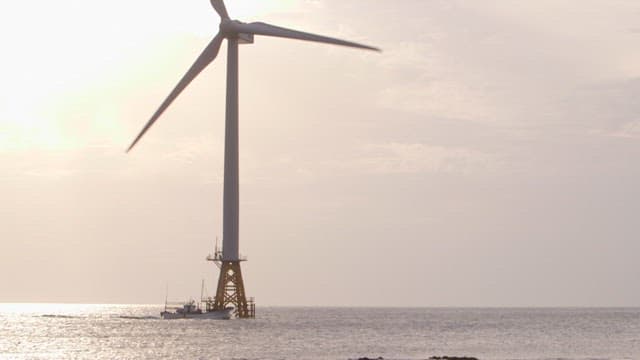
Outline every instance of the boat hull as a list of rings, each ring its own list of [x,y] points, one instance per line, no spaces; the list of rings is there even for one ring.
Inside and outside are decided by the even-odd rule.
[[[168,320],[175,319],[198,319],[221,320],[227,320],[231,319],[233,309],[227,309],[223,310],[219,310],[207,312],[197,313],[190,313],[170,312],[164,311],[161,313],[161,317]]]

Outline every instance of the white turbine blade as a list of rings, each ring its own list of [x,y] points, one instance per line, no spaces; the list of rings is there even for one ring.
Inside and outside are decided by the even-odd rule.
[[[381,49],[348,41],[338,39],[294,30],[276,26],[260,22],[255,22],[246,24],[237,22],[232,23],[232,29],[237,33],[245,33],[259,35],[287,38],[331,44],[357,48],[378,51]]]
[[[222,19],[229,19],[229,16],[225,5],[223,1],[224,0],[211,0],[211,3],[214,8],[219,15],[220,15]]]
[[[216,58],[219,52],[224,36],[219,33],[213,39],[184,76],[146,124],[142,130],[127,150],[129,152],[162,114],[180,94],[191,82],[203,70]]]

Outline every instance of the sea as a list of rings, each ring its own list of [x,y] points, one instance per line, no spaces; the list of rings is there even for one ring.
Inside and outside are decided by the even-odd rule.
[[[427,359],[433,356],[467,356],[482,359],[546,359],[551,360],[640,359],[640,308],[385,308],[259,307],[254,320],[163,320],[158,317],[163,305],[0,304],[0,359],[301,359],[321,359],[342,360],[363,358],[404,359]]]

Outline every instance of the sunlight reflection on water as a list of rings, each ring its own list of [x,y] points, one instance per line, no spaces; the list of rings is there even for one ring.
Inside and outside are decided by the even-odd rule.
[[[159,359],[347,359],[365,356],[389,359],[425,359],[433,355],[466,355],[489,359],[638,359],[640,354],[640,309],[436,309],[260,308],[257,319],[224,321],[186,320],[165,321],[158,318],[162,305],[86,305],[64,304],[0,304],[0,359],[111,359],[116,358]]]

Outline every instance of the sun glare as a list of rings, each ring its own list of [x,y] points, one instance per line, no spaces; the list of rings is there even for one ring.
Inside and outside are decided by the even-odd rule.
[[[7,103],[0,107],[0,151],[19,150],[36,147],[48,149],[59,148],[62,144],[63,140],[53,120],[45,117],[38,113],[39,99],[33,99],[26,96],[13,97],[11,103]]]
[[[98,14],[89,5],[80,9],[87,15],[65,22],[37,13],[40,26],[48,29],[48,36],[57,40],[46,42],[36,47],[25,45],[36,42],[40,35],[39,28],[27,28],[5,39],[3,43],[5,54],[0,72],[4,83],[0,90],[0,152],[29,149],[65,149],[83,146],[73,136],[76,127],[69,125],[80,123],[83,127],[89,122],[97,126],[100,134],[113,134],[115,109],[102,109],[103,105],[121,106],[122,98],[110,93],[100,97],[94,95],[94,88],[117,88],[117,84],[129,80],[125,75],[133,60],[160,42],[165,48],[170,41],[180,34],[209,36],[212,29],[209,21],[214,20],[217,26],[218,18],[205,0],[198,6],[204,11],[192,13],[194,18],[178,17],[166,7],[164,11],[154,14],[154,21],[141,23],[140,18],[129,14],[141,13],[153,3],[149,0],[141,0],[123,16],[120,12],[126,2],[122,0],[110,7],[106,7],[100,11],[112,11],[109,16]],[[248,22],[262,20],[270,14],[296,11],[304,0],[228,0],[226,4],[232,18]],[[24,14],[31,14],[29,6],[16,4],[11,14],[0,14],[0,30],[10,33],[15,28],[19,28]],[[79,3],[72,0],[63,0],[55,6],[65,10],[76,9]],[[117,16],[119,20],[118,26],[114,26],[107,20]],[[39,61],[43,52],[49,54],[44,65]],[[86,116],[82,121],[72,121],[81,115]],[[25,68],[29,71],[12,71],[17,68]],[[88,31],[76,31],[80,27]],[[145,62],[151,58],[144,55]]]

